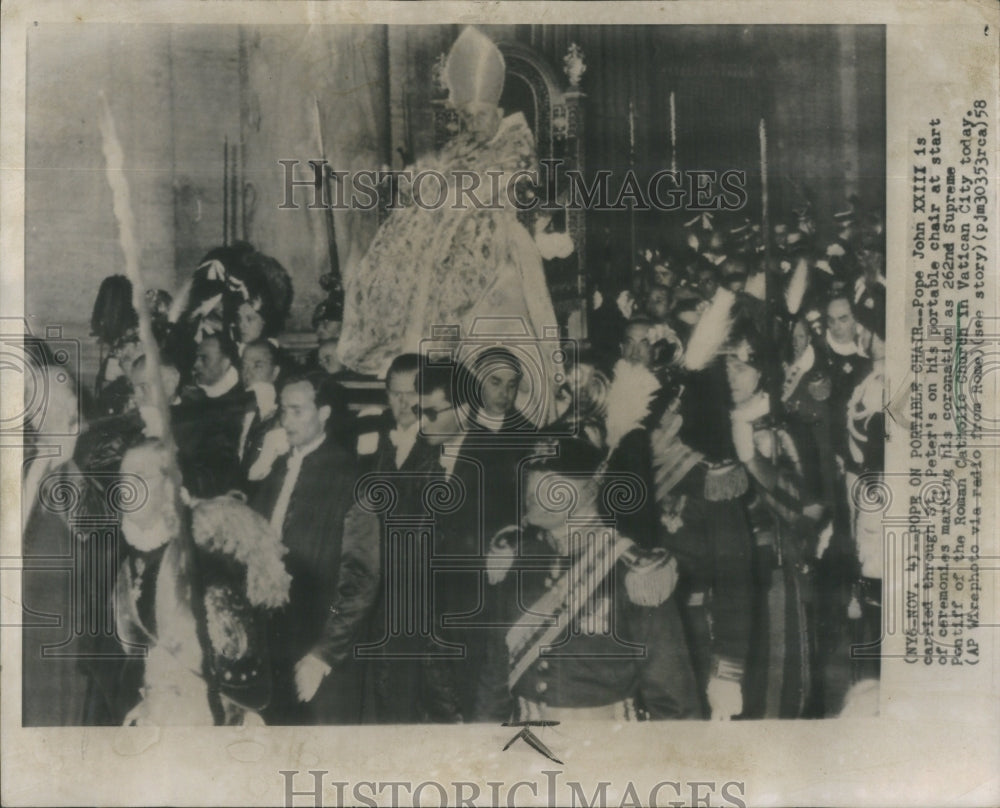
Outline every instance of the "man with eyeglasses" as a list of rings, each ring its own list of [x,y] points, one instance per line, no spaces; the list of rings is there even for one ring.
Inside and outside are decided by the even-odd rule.
[[[362,719],[363,723],[392,724],[457,721],[462,716],[451,681],[453,664],[444,657],[436,622],[428,613],[433,608],[432,589],[425,586],[432,548],[413,527],[413,520],[426,520],[428,492],[445,479],[438,436],[431,436],[440,417],[442,426],[451,407],[447,400],[450,386],[432,396],[426,409],[421,409],[417,381],[422,359],[417,354],[403,354],[393,359],[386,376],[387,409],[375,419],[374,429],[361,434],[358,445],[361,470],[359,486],[362,491],[373,485],[388,486],[394,494],[391,509],[380,514],[384,561],[363,654],[366,659]],[[401,520],[409,520],[405,529],[397,527]],[[400,622],[390,618],[401,613],[405,618]],[[453,422],[450,432],[457,433],[457,422]],[[434,626],[429,637],[423,627]]]
[[[452,502],[435,515],[434,558],[447,560],[452,567],[434,572],[435,610],[433,615],[436,635],[443,640],[462,645],[465,657],[448,665],[449,685],[456,693],[458,710],[462,720],[469,721],[476,717],[476,686],[485,654],[486,639],[483,624],[488,620],[483,608],[486,585],[481,571],[490,537],[485,531],[482,502],[488,491],[488,478],[481,462],[471,456],[467,443],[474,377],[464,365],[443,365],[425,362],[418,377],[419,403],[415,411],[419,418],[420,434],[434,453],[437,467],[449,485],[449,497],[459,496],[458,503]]]

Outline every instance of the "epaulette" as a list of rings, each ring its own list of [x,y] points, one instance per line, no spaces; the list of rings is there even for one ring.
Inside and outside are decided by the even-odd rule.
[[[704,496],[707,501],[723,501],[735,499],[746,493],[749,488],[749,482],[744,465],[735,461],[731,461],[708,467],[705,476]]]
[[[666,601],[672,594],[676,586],[678,577],[676,560],[663,549],[643,550],[633,544],[622,554],[621,559],[628,571],[625,576],[625,585],[629,599],[638,606],[655,607]]]

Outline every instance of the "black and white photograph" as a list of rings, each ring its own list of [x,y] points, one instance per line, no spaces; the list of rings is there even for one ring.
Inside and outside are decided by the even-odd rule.
[[[822,728],[885,720],[886,669],[930,664],[939,651],[882,645],[918,616],[893,565],[919,540],[914,501],[947,525],[920,553],[923,611],[938,607],[937,563],[964,575],[986,541],[961,532],[990,489],[963,472],[935,477],[937,427],[915,403],[916,386],[886,367],[904,312],[889,302],[906,300],[906,329],[977,328],[993,305],[942,300],[964,263],[975,264],[976,234],[927,202],[934,194],[997,194],[939,162],[936,141],[963,131],[931,117],[926,134],[890,130],[889,25],[872,23],[575,22],[572,14],[328,23],[305,13],[260,23],[233,10],[207,22],[82,20],[25,22],[23,108],[23,315],[3,311],[4,377],[24,391],[20,407],[5,407],[4,448],[18,449],[19,609],[3,632],[16,635],[19,728],[118,728],[116,737],[205,727],[264,739],[279,727],[365,738],[367,730],[414,727],[469,738],[481,727],[510,741],[490,752],[523,755],[531,772],[569,769],[560,728],[578,727],[596,745],[649,724],[665,737],[780,720]],[[276,765],[259,804],[389,804],[403,799],[323,762]],[[628,799],[603,792],[548,795],[585,804],[755,805],[752,774]],[[962,420],[968,364],[949,343],[914,366],[902,341],[892,354],[911,375],[943,371],[946,418],[957,420],[956,456],[965,460],[978,427]],[[410,804],[492,804],[529,798],[444,779]],[[976,664],[978,622],[950,604],[949,665]],[[890,213],[887,160],[896,148],[928,149],[904,178],[906,208]],[[995,126],[996,103],[967,101],[970,149]],[[910,533],[886,534],[897,508],[910,506]],[[887,470],[887,449],[895,441],[903,475]]]

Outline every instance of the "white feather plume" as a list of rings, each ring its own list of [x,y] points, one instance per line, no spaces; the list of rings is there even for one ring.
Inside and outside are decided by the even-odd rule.
[[[720,287],[716,292],[709,305],[696,324],[689,339],[684,359],[684,366],[689,370],[695,371],[703,369],[713,360],[727,340],[732,323],[731,314],[736,298],[735,294],[727,289]]]
[[[808,262],[804,257],[800,257],[794,268],[787,288],[785,293],[785,297],[787,308],[790,314],[795,315],[798,313],[808,285]]]
[[[643,366],[632,364],[623,359],[617,362],[613,370],[613,378],[609,389],[606,422],[609,453],[614,450],[625,435],[642,425],[643,420],[647,417],[653,398],[660,388],[660,383],[652,372]]]

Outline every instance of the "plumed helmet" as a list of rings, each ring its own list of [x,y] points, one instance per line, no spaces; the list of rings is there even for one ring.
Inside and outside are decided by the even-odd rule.
[[[445,68],[445,79],[449,92],[449,103],[457,110],[470,104],[481,104],[495,107],[499,104],[505,80],[505,61],[498,47],[486,36],[474,27],[470,26],[465,28],[450,50]]]
[[[102,342],[111,345],[118,341],[130,329],[134,329],[138,323],[138,316],[132,304],[132,285],[128,278],[122,275],[112,275],[102,280],[94,305],[91,320],[91,335],[99,338]]]
[[[232,245],[214,248],[205,255],[192,277],[186,292],[174,302],[171,319],[196,326],[210,315],[221,316],[222,328],[234,323],[239,306],[245,302],[251,305],[265,321],[265,336],[272,336],[281,332],[290,310],[293,294],[292,283],[287,271],[277,260],[258,251],[250,244],[238,242]],[[219,328],[199,328],[208,333]]]

